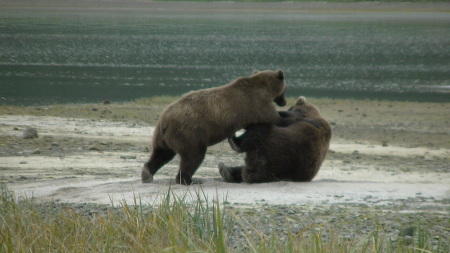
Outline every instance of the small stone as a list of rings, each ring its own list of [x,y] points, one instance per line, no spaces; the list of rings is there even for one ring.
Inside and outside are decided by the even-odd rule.
[[[408,227],[406,228],[401,230],[400,232],[400,236],[406,237],[408,236],[412,237],[414,233],[414,229],[415,231],[414,227]]]
[[[122,159],[137,159],[137,157],[135,156],[127,156],[123,155],[119,157]]]
[[[42,152],[38,149],[33,149],[35,150],[29,150],[22,152],[22,155],[30,155],[39,154]]]
[[[27,164],[29,162],[23,161],[21,161],[20,164]]]
[[[403,237],[403,242],[407,245],[411,245],[413,242],[414,241],[412,236],[407,236]]]
[[[302,232],[302,228],[298,226],[296,227],[291,228],[291,234],[295,235],[301,232]]]
[[[38,133],[36,129],[34,128],[28,128],[23,132],[22,137],[22,139],[31,139],[38,138]]]
[[[32,149],[31,154],[40,154],[41,152],[41,150],[37,149],[33,150]]]
[[[102,149],[97,145],[93,145],[88,148],[90,150],[98,151],[102,151]]]

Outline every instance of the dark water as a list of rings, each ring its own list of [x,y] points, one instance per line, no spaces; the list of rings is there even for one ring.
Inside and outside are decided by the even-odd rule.
[[[287,95],[292,96],[304,95],[309,96],[338,98],[407,100],[418,101],[450,101],[450,15],[446,13],[398,13],[394,12],[342,13],[243,12],[219,11],[214,12],[187,10],[180,12],[168,10],[138,9],[57,9],[35,8],[12,11],[0,10],[0,103],[19,104],[38,104],[60,102],[95,102],[107,99],[114,101],[124,101],[142,97],[166,95],[179,95],[190,90],[218,86],[229,82],[238,77],[251,74],[253,70],[281,69],[285,71],[288,86]]]

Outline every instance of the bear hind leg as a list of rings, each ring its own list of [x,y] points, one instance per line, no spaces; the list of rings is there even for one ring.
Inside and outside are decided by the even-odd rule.
[[[189,152],[180,153],[181,160],[180,164],[180,168],[178,173],[176,177],[176,183],[180,184],[189,185],[193,183],[192,178],[193,175],[203,161],[206,153],[206,147],[202,147],[197,149],[192,148]]]
[[[278,181],[280,180],[274,176],[265,166],[259,166],[258,169],[253,168],[245,167],[242,172],[242,178],[243,182],[250,183],[256,183],[273,182]]]
[[[243,181],[242,178],[242,172],[243,168],[242,166],[238,167],[227,167],[225,164],[221,163],[219,165],[219,172],[221,176],[224,180],[225,182],[236,183],[240,183]]]
[[[173,159],[176,154],[173,150],[160,148],[159,147],[155,147],[150,157],[149,161],[144,164],[144,167],[141,174],[142,182],[145,183],[149,183],[153,181],[153,175],[163,166],[171,160]]]

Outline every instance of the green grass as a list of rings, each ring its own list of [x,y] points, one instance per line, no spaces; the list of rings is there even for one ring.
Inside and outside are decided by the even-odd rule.
[[[358,240],[340,237],[338,232],[325,226],[319,229],[306,229],[297,233],[290,233],[282,240],[275,230],[271,235],[262,235],[257,227],[251,227],[246,230],[239,219],[216,198],[211,201],[202,191],[195,191],[194,193],[176,194],[170,190],[152,203],[143,204],[140,196],[135,196],[132,203],[121,202],[119,207],[112,206],[105,211],[95,214],[90,214],[73,207],[51,203],[43,208],[42,204],[36,203],[31,199],[18,200],[5,186],[1,184],[0,197],[0,252],[221,252],[337,252],[447,252],[442,243],[432,245],[433,238],[423,226],[418,225],[413,228],[417,231],[413,238],[392,241],[385,237],[378,226],[366,237]],[[231,236],[236,227],[240,227],[243,234]],[[325,231],[328,236],[324,236]]]
[[[111,208],[104,213],[96,215],[86,215],[72,208],[57,208],[55,213],[52,208],[41,208],[31,200],[16,201],[14,196],[2,185],[0,204],[0,252],[23,252],[31,250],[37,252],[43,251],[48,252],[189,252],[215,252],[213,251],[224,252],[224,226],[223,221],[228,219],[224,216],[225,212],[221,211],[218,201],[208,202],[201,192],[193,196],[188,194],[178,196],[169,191],[155,207],[145,206],[141,203],[141,199],[136,197],[132,203],[120,202],[120,208]]]
[[[155,96],[151,97],[146,97],[137,99],[132,102],[138,105],[145,105],[149,106],[150,105],[154,106],[155,105],[159,105],[166,106],[173,102],[181,96]]]

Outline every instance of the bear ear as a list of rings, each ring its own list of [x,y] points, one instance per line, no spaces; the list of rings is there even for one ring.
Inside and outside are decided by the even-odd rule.
[[[261,71],[255,70],[253,70],[253,74],[256,74],[260,72]]]
[[[284,80],[284,74],[282,70],[278,70],[277,73],[277,78],[280,80]]]
[[[306,98],[303,96],[301,96],[297,99],[296,104],[297,105],[302,105],[306,104]]]

